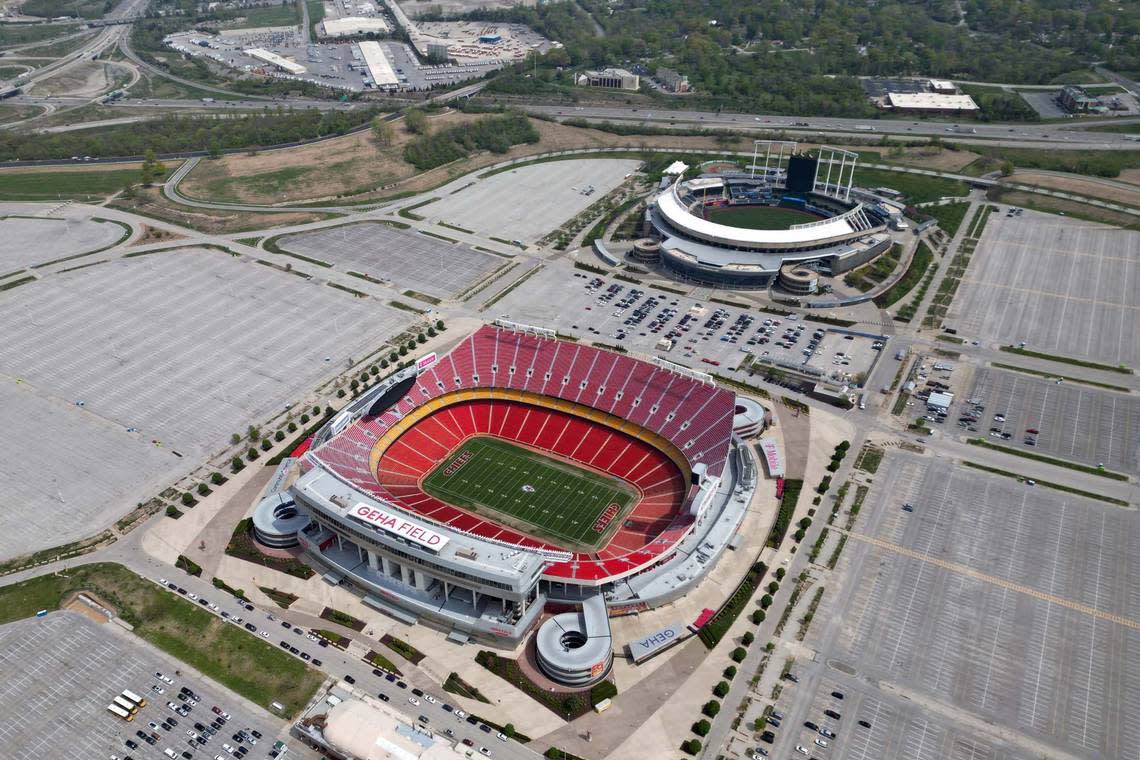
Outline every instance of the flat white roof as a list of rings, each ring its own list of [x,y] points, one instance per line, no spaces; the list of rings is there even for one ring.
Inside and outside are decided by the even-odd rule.
[[[668,175],[683,174],[690,167],[681,161],[675,161],[664,170],[663,174]]]
[[[675,227],[704,240],[728,244],[742,244],[761,245],[807,243],[851,234],[855,231],[844,217],[837,217],[799,229],[773,230],[759,230],[734,227],[712,222],[690,213],[676,197],[676,185],[658,195],[656,200],[659,212]]]
[[[359,47],[371,77],[376,87],[398,86],[398,78],[381,45],[374,41],[359,42]]]
[[[353,16],[334,19],[327,19],[322,22],[326,35],[333,36],[347,35],[370,32],[389,32],[389,25],[380,17],[357,17]]]
[[[978,110],[978,107],[969,95],[949,95],[933,93],[892,93],[887,94],[888,103],[894,108],[925,110],[968,111]]]
[[[297,75],[302,74],[306,72],[306,68],[302,65],[287,59],[270,51],[260,48],[253,48],[243,51],[248,55],[262,61],[270,64],[288,72]]]
[[[953,403],[953,395],[948,393],[937,392],[935,393],[931,393],[927,401],[927,405],[930,406],[942,408],[947,408]]]

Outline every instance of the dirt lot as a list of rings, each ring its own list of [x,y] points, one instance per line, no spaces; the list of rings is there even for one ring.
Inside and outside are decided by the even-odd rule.
[[[885,157],[891,161],[911,166],[917,166],[942,171],[959,172],[980,157],[974,152],[943,149],[927,146],[904,148],[901,155],[889,153]]]
[[[352,201],[377,199],[411,191],[423,191],[481,167],[512,158],[572,148],[629,146],[633,149],[670,147],[751,151],[751,140],[725,141],[703,136],[619,136],[597,130],[577,128],[535,119],[541,138],[538,144],[517,146],[505,154],[479,153],[467,159],[420,174],[402,159],[403,145],[410,139],[398,122],[394,125],[396,134],[392,146],[380,147],[366,131],[298,148],[204,161],[180,184],[180,190],[189,197],[230,202],[263,203],[293,203],[352,196]],[[471,121],[480,116],[451,112],[431,119],[435,129]]]
[[[1092,178],[1037,173],[1030,171],[1017,171],[1010,179],[1015,182],[1058,190],[1106,200],[1121,204],[1140,208],[1140,186],[1133,190],[1125,188],[1115,181],[1102,181]]]
[[[148,216],[210,234],[225,234],[311,222],[335,217],[331,214],[294,212],[270,213],[234,212],[219,210],[192,209],[188,207],[175,206],[164,197],[158,188],[137,192],[134,199],[119,199],[109,204],[115,208]]]
[[[1140,168],[1128,169],[1122,170],[1116,179],[1122,182],[1133,184],[1140,185]]]

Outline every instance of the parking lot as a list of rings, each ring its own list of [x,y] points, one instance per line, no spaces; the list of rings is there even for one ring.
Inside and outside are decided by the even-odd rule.
[[[177,759],[212,760],[219,755],[227,760],[242,754],[237,748],[245,745],[247,760],[267,759],[286,723],[260,711],[205,680],[187,674],[179,675],[181,665],[120,631],[115,631],[74,612],[55,612],[42,619],[25,620],[0,627],[0,715],[0,755],[7,760],[41,760],[45,758],[130,758],[134,760],[167,760],[169,748]],[[129,723],[110,712],[106,707],[126,688],[148,702]],[[290,742],[289,757],[316,758],[298,742]],[[195,729],[195,723],[207,727],[215,720],[219,726],[214,735]],[[197,704],[187,695],[184,702],[177,697],[184,687],[200,698]],[[211,708],[215,707],[231,716],[223,722]],[[182,717],[167,706],[168,701],[185,710]],[[232,735],[245,730],[247,734],[240,743]],[[155,740],[152,745],[138,735],[139,731]],[[199,743],[196,738],[200,733],[206,741]]]
[[[1034,757],[1118,758],[1140,745],[1140,725],[1130,718],[1140,706],[1140,664],[1132,654],[1140,645],[1140,595],[1135,593],[1140,573],[1132,559],[1140,545],[1140,528],[1130,511],[1066,494],[1048,491],[939,460],[893,451],[886,457],[863,507],[858,528],[877,542],[850,541],[837,569],[844,586],[827,594],[818,619],[844,621],[813,627],[807,643],[822,650],[814,660],[838,667],[860,682],[878,684],[885,694],[910,694],[909,703],[938,706],[922,712],[925,719],[938,714],[968,725],[991,724]],[[879,755],[878,744],[842,757],[911,757],[901,753]]]
[[[1,518],[0,557],[14,549],[35,550],[97,531],[162,488],[162,478],[214,452],[230,435],[282,409],[326,377],[343,370],[347,358],[367,356],[410,321],[406,313],[240,259],[215,251],[181,251],[108,262],[92,268],[51,276],[3,294],[0,307],[5,340],[0,341],[0,367],[7,378],[0,390],[0,421],[3,425],[5,464],[0,480],[13,502],[24,505],[18,515],[9,510]]]
[[[76,256],[112,245],[122,237],[126,231],[123,226],[107,221],[98,221],[87,218],[36,218],[7,216],[0,218],[0,275],[4,275],[22,268],[70,256]],[[50,245],[43,244],[50,239]]]
[[[983,403],[983,410],[971,416],[977,417],[978,436],[997,438],[992,442],[1093,466],[1101,465],[1115,471],[1140,475],[1140,400],[1131,395],[1053,381],[998,369],[980,368],[975,373],[972,389],[952,411],[957,415],[970,408],[966,402],[973,398]],[[996,421],[995,415],[1005,418]]]
[[[440,298],[448,298],[467,288],[504,263],[503,258],[473,250],[469,247],[442,242],[416,232],[397,229],[381,223],[363,222],[292,235],[278,241],[283,250],[324,261],[343,271],[355,271],[390,282],[397,288],[409,289]]]
[[[786,718],[770,730],[781,735],[787,746],[786,756],[794,757],[798,747],[802,747],[814,757],[841,760],[1027,760],[1036,757],[1030,752],[1010,745],[994,737],[982,737],[968,726],[926,711],[912,701],[882,693],[872,685],[850,677],[836,669],[821,669],[822,676],[812,693],[793,696],[808,705],[804,720],[788,718],[793,695],[800,687],[789,687],[789,699],[782,700],[776,710]],[[769,751],[773,746],[761,739],[756,746]],[[838,719],[827,716],[826,711],[839,715]]]
[[[619,281],[555,264],[527,281],[495,306],[516,321],[543,326],[584,340],[623,348],[644,355],[656,355],[694,369],[731,376],[753,362],[758,369],[766,364],[802,370],[836,382],[852,381],[868,371],[882,349],[875,349],[876,339],[845,334],[795,315],[785,316],[726,306]]]
[[[445,222],[486,235],[507,239],[534,242],[568,221],[622,183],[624,178],[639,167],[640,162],[626,159],[572,159],[541,163],[500,172],[480,182],[474,187],[448,195],[416,212],[431,219]]]
[[[1140,324],[1137,282],[1140,278],[1140,233],[1113,229],[1085,222],[1027,211],[1015,217],[994,213],[987,225],[947,319],[962,335],[1013,345],[1024,341],[1029,350],[1117,365],[1137,366],[1140,361],[1140,341],[1135,339]]]

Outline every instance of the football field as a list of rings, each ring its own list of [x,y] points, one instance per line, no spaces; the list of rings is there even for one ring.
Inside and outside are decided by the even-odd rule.
[[[495,438],[475,436],[459,446],[422,481],[424,492],[453,505],[489,517],[541,539],[551,541],[569,549],[593,549],[599,547],[611,527],[619,523],[636,498],[635,490],[619,481]]]

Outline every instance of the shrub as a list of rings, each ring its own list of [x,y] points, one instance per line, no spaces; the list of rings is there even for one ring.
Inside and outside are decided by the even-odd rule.
[[[733,661],[738,663],[742,662],[745,658],[747,654],[747,650],[742,647],[736,647],[732,652],[730,656]]]
[[[798,526],[802,529],[806,530],[812,523],[811,517],[804,517],[799,521]]]
[[[279,430],[274,433],[274,439],[276,442],[280,442],[284,440],[285,436],[284,431]]]
[[[734,678],[737,672],[737,668],[733,665],[731,665],[724,668],[723,675],[725,678],[730,680]]]
[[[201,496],[206,496],[210,494],[211,490],[208,485],[204,483],[200,483],[197,487],[197,493]]]
[[[751,618],[752,622],[757,625],[763,623],[766,617],[765,610],[758,609],[753,611]]]
[[[187,506],[191,506],[196,503],[192,493],[186,492],[181,495],[180,500],[183,505]]]
[[[297,427],[295,423],[289,422],[286,428],[289,433],[293,433],[297,431]]]
[[[839,468],[839,462],[833,459],[826,468],[828,472],[835,473]]]
[[[750,631],[743,633],[742,639],[742,643],[746,646],[750,646],[754,642],[755,638],[754,634]]]
[[[240,434],[235,433],[231,435],[231,444],[235,445],[241,442],[241,438]]]
[[[690,739],[682,743],[681,748],[687,754],[695,756],[699,754],[702,747],[701,742],[695,739]]]
[[[795,542],[801,542],[806,535],[804,529],[798,529],[793,535]]]
[[[173,505],[168,505],[165,512],[166,516],[176,519],[180,518],[184,514]]]
[[[715,699],[709,701],[702,706],[702,714],[714,719],[720,710],[720,703]]]
[[[320,405],[316,405],[312,408],[312,412],[311,412],[313,416],[319,416],[321,412]]]
[[[730,686],[727,682],[722,680],[715,685],[712,690],[714,695],[719,698],[723,698],[728,694]]]
[[[435,324],[435,328],[440,331],[443,331],[445,328],[443,320],[437,320]]]
[[[427,336],[423,333],[419,333],[416,338],[416,342],[421,345],[427,342]]]
[[[257,441],[260,437],[260,430],[256,426],[250,425],[247,429],[247,436],[250,441]]]
[[[244,463],[240,457],[234,456],[231,461],[231,466],[232,472],[236,473],[241,471],[245,467]]]
[[[767,589],[768,593],[773,595],[778,592],[779,586],[779,582],[773,581],[768,584]]]
[[[220,485],[227,481],[222,474],[218,472],[213,472],[210,477],[210,480],[213,485]]]
[[[574,714],[580,709],[581,703],[578,697],[571,694],[562,700],[562,707],[564,712],[568,714]]]
[[[607,680],[599,683],[590,689],[590,701],[592,706],[596,705],[605,700],[616,696],[617,692],[617,686],[612,682]]]
[[[706,719],[702,718],[692,725],[692,731],[699,736],[706,736],[711,728],[711,723]]]
[[[300,422],[303,424],[307,424],[308,423],[310,419],[308,414],[302,414],[300,418]]]
[[[786,573],[786,569],[782,568],[778,568],[775,572],[775,576],[777,580],[781,580],[785,577]]]
[[[359,382],[354,378],[349,385],[350,390],[354,392],[354,393],[358,390],[359,386]]]
[[[260,447],[263,451],[269,451],[272,447],[272,442],[267,438],[262,440]]]
[[[381,370],[382,369],[386,369],[389,365],[389,363],[387,359],[382,359],[380,363]]]
[[[373,376],[379,375],[379,368],[375,364],[370,366],[369,373]]]
[[[389,355],[389,361],[393,363],[397,362],[399,357],[398,351],[393,350]]]
[[[256,449],[251,447],[248,451],[246,457],[249,461],[253,461],[257,459],[259,455]]]
[[[844,440],[839,443],[836,447],[836,450],[839,451],[846,452],[850,447],[850,441]]]
[[[832,476],[828,475],[823,477],[819,485],[816,490],[821,495],[825,494],[830,487],[831,483],[831,477]]]
[[[766,594],[760,599],[760,604],[761,608],[766,610],[769,606],[770,607],[773,601],[772,597]]]

